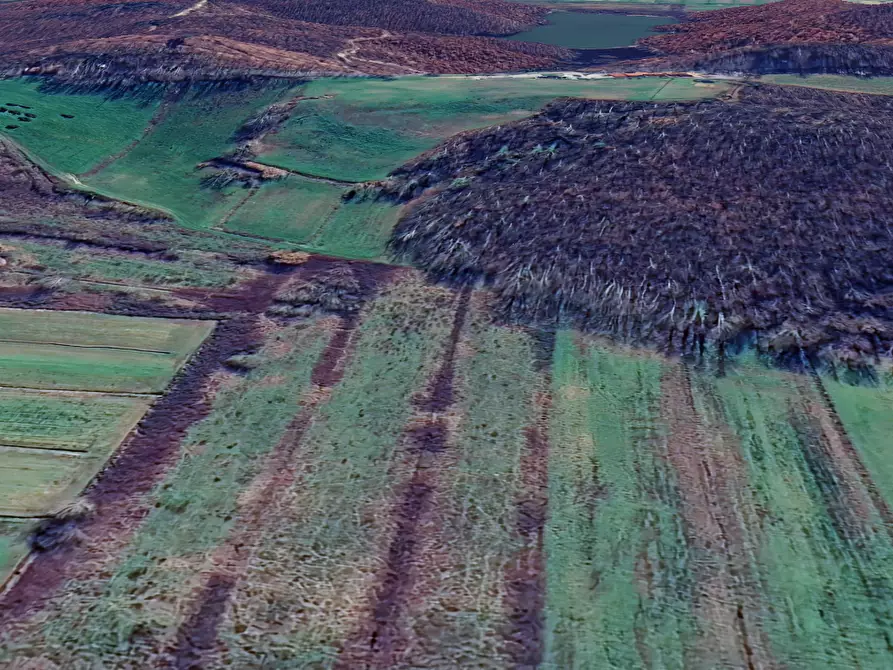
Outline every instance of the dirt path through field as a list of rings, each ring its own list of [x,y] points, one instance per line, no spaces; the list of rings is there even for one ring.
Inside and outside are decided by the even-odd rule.
[[[398,665],[406,649],[408,635],[404,625],[404,617],[414,585],[424,571],[425,547],[429,539],[424,529],[429,528],[440,484],[439,471],[449,444],[450,428],[448,413],[454,402],[454,384],[456,356],[469,309],[471,290],[466,288],[459,294],[451,330],[440,366],[429,384],[426,392],[416,403],[416,411],[407,423],[402,441],[407,456],[415,460],[413,473],[395,509],[395,529],[366,619],[346,642],[336,667],[346,670],[357,668],[390,668]]]
[[[669,364],[661,385],[661,417],[668,430],[667,455],[678,477],[678,488],[682,496],[681,505],[689,544],[697,554],[696,568],[697,590],[694,605],[700,628],[701,638],[694,652],[706,667],[737,667],[752,670],[778,667],[770,654],[767,641],[759,625],[761,613],[757,584],[750,572],[747,556],[754,551],[745,532],[743,491],[747,485],[745,467],[730,431],[711,426],[713,432],[709,433],[695,406],[689,371],[683,362]]]

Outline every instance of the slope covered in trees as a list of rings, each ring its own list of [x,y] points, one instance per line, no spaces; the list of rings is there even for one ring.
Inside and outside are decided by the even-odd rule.
[[[392,246],[438,278],[461,282],[485,281],[497,289],[503,314],[548,321],[564,318],[587,328],[684,350],[715,340],[724,346],[745,334],[758,333],[761,348],[785,355],[805,353],[828,359],[864,362],[889,353],[893,342],[893,235],[892,102],[889,98],[763,86],[743,89],[738,100],[665,104],[569,100],[557,102],[535,118],[457,137],[399,170],[382,186],[385,193],[414,202],[395,230]]]

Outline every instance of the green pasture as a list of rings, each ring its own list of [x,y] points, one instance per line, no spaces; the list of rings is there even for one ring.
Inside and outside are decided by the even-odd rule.
[[[213,328],[214,322],[109,315],[84,312],[12,309],[0,307],[0,342],[43,344],[49,343],[74,347],[131,350],[172,355],[177,362],[182,362],[195,350]]]
[[[706,11],[736,7],[765,4],[779,0],[549,0],[542,2],[535,0],[509,0],[529,4],[543,4],[560,8],[568,7],[618,9],[647,11],[649,6],[665,10],[669,7],[680,7],[687,11]]]
[[[78,494],[101,468],[111,454],[149,408],[151,401],[145,398],[122,397],[95,395],[61,395],[45,392],[11,391],[3,388],[0,392],[0,510],[0,516],[28,517],[49,514]]]
[[[158,101],[127,99],[113,100],[95,95],[67,94],[50,94],[41,92],[39,83],[21,79],[0,80],[0,108],[8,111],[0,111],[0,135],[6,135],[38,156],[58,171],[75,174],[86,172],[106,157],[122,150],[141,135],[157,109]],[[20,121],[25,112],[36,116],[28,122]],[[12,107],[8,104],[24,105],[30,108]],[[16,116],[8,110],[24,113]],[[74,118],[64,118],[63,113]],[[18,125],[14,130],[9,125]]]
[[[384,257],[387,242],[401,210],[388,203],[342,201],[343,187],[293,176],[284,180],[266,184],[228,219],[223,227],[226,231],[295,243],[306,251],[347,258],[380,259]]]
[[[4,583],[18,564],[28,554],[27,536],[31,526],[30,522],[24,522],[20,520],[8,519],[1,519],[0,524],[0,587]]]
[[[278,133],[267,136],[261,157],[264,162],[314,175],[349,181],[361,181],[383,178],[392,170],[458,132],[513,121],[533,114],[549,101],[566,96],[612,99],[681,99],[711,97],[726,89],[723,85],[699,86],[687,79],[580,80],[540,78],[443,76],[439,77],[404,77],[393,80],[319,79],[304,86],[304,96],[330,98],[301,101],[290,119]]]
[[[835,91],[889,95],[893,95],[893,77],[861,77],[838,75],[809,75],[805,76],[791,75],[763,75],[760,80],[767,83],[815,88]]]
[[[218,222],[246,194],[243,188],[228,188],[221,191],[201,187],[202,172],[196,168],[198,164],[227,153],[235,147],[232,137],[244,120],[288,94],[288,90],[280,87],[231,91],[194,91],[177,102],[162,121],[128,154],[94,176],[84,179],[87,185],[107,195],[158,207],[173,214],[181,224],[193,228],[208,228]]]
[[[885,639],[893,624],[893,544],[876,513],[865,517],[850,506],[853,502],[834,474],[834,464],[820,454],[820,438],[805,411],[804,396],[809,382],[797,381],[791,376],[755,364],[741,366],[722,379],[702,379],[700,393],[718,400],[726,421],[740,441],[741,456],[747,468],[751,492],[761,517],[755,569],[763,586],[765,613],[762,625],[767,634],[772,654],[784,668],[840,667],[885,668],[893,666],[893,652]],[[848,391],[838,394],[844,406],[859,406],[865,397]],[[859,425],[860,419],[850,413],[849,425]],[[878,399],[874,396],[866,405],[877,408]],[[865,445],[877,437],[869,436]]]
[[[221,257],[187,251],[179,252],[176,260],[159,260],[123,253],[110,252],[99,254],[92,250],[72,250],[60,245],[32,242],[23,242],[12,238],[8,242],[0,235],[0,244],[16,249],[16,256],[28,261],[29,269],[47,276],[62,277],[90,281],[108,281],[138,285],[210,288],[223,288],[231,285],[238,280],[237,270],[232,263]]]
[[[0,389],[0,445],[36,449],[61,449],[78,452],[107,454],[119,444],[133,425],[145,412],[152,402],[146,398],[96,395],[92,394],[57,394],[52,392]]]

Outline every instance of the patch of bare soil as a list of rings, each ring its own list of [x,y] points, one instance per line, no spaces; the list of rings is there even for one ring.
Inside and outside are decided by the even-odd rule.
[[[549,324],[559,321],[626,340],[684,352],[701,351],[709,344],[736,343],[757,333],[760,349],[793,362],[804,358],[867,367],[893,350],[893,230],[888,212],[893,212],[893,175],[884,166],[893,160],[893,102],[888,97],[833,93],[789,87],[748,86],[735,101],[664,103],[565,100],[554,103],[532,119],[461,134],[399,169],[380,186],[380,196],[414,201],[395,228],[391,247],[438,279],[462,284],[483,282],[495,288],[498,313],[505,318]]]

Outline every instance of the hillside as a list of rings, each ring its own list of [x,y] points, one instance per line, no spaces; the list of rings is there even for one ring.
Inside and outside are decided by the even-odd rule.
[[[384,194],[415,201],[394,232],[392,247],[438,278],[461,283],[484,281],[499,292],[502,315],[548,322],[567,319],[583,327],[675,350],[697,349],[712,341],[724,347],[756,333],[759,348],[783,356],[808,356],[858,364],[888,353],[893,343],[892,274],[890,145],[891,99],[760,85],[743,89],[738,100],[664,104],[567,100],[555,103],[531,120],[458,136],[394,173],[381,189]]]

